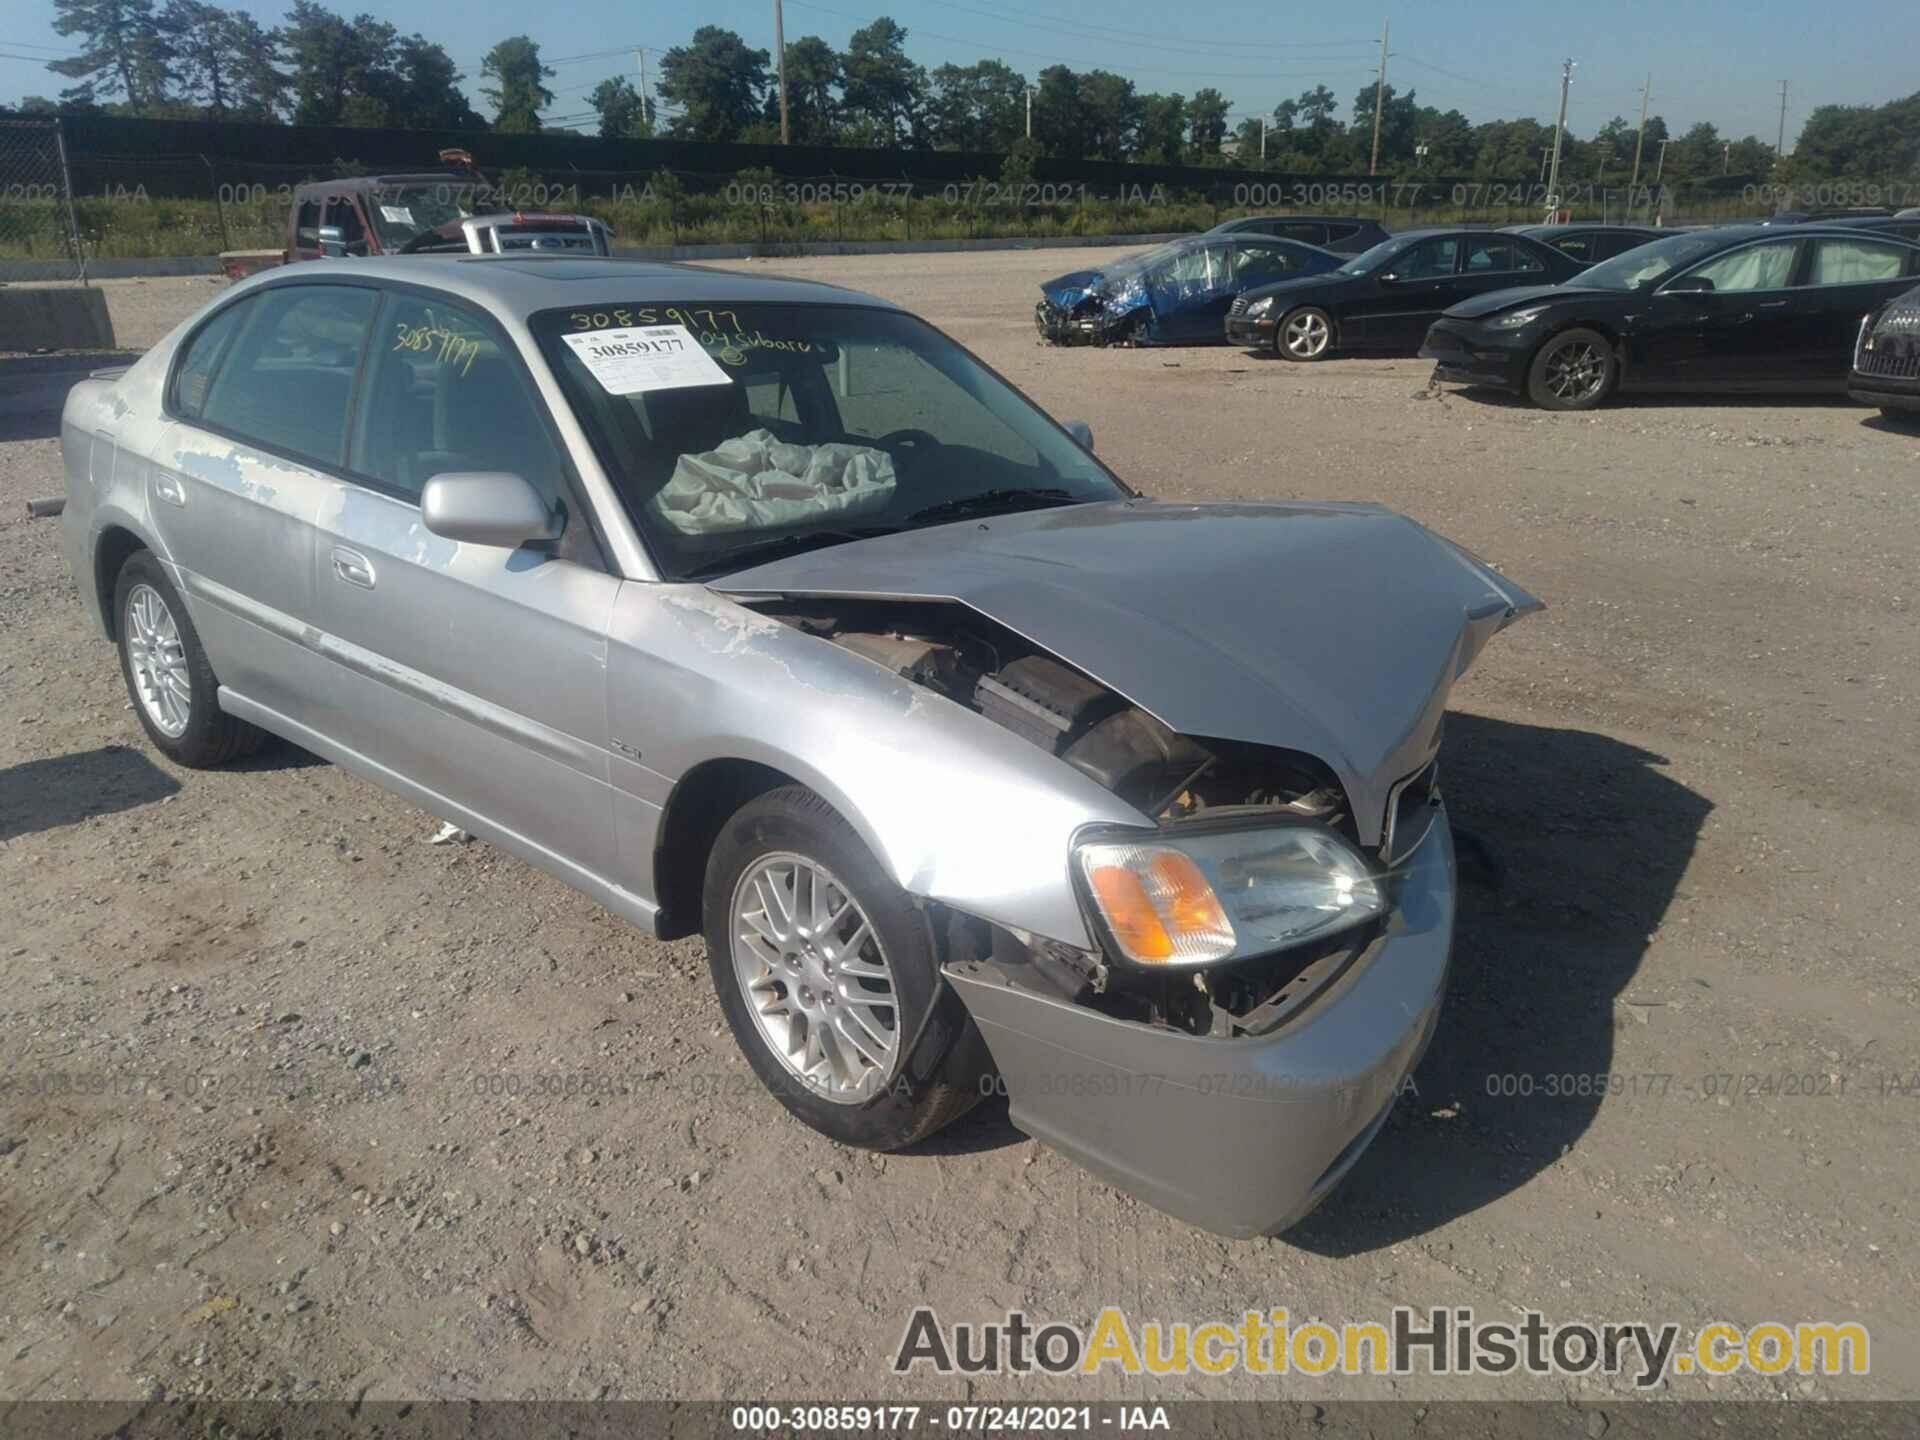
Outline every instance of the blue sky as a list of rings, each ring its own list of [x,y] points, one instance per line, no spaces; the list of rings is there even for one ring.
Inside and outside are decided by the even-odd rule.
[[[1731,136],[1775,136],[1781,78],[1789,79],[1788,145],[1811,108],[1822,103],[1880,102],[1920,88],[1911,61],[1920,50],[1920,5],[1911,0],[1859,0],[1839,11],[1805,0],[1613,0],[1578,8],[1518,0],[1390,5],[1369,15],[1362,6],[1281,5],[1269,0],[1106,0],[1096,9],[1054,0],[786,0],[786,36],[818,34],[837,46],[876,14],[890,14],[909,30],[908,52],[923,65],[998,57],[1030,77],[1052,62],[1118,71],[1144,89],[1187,93],[1211,85],[1229,96],[1240,119],[1323,82],[1346,104],[1375,71],[1382,18],[1391,21],[1389,80],[1442,108],[1457,107],[1474,120],[1529,115],[1551,122],[1562,56],[1578,60],[1569,112],[1569,128],[1588,134],[1616,114],[1635,119],[1641,83],[1653,72],[1653,109],[1676,131],[1705,118]],[[650,46],[649,65],[703,22],[728,26],[759,47],[772,49],[771,0],[658,0],[644,8],[611,0],[577,0],[567,7],[528,7],[523,0],[346,0],[334,7],[349,14],[367,11],[449,47],[477,104],[479,58],[499,37],[531,32],[550,61],[590,55],[556,65],[554,117],[578,114],[594,84],[611,73],[634,74],[634,56],[596,54],[628,46]],[[52,5],[6,0],[12,17],[0,42],[0,99],[56,93],[64,81],[24,56],[54,56],[72,47],[52,29]],[[278,23],[286,6],[247,0],[245,6],[265,24]]]

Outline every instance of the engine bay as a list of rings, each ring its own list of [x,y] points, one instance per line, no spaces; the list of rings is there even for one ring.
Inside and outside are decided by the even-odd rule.
[[[954,602],[788,597],[750,602],[756,612],[843,647],[1000,725],[1092,779],[1163,827],[1273,810],[1325,825],[1355,840],[1344,793],[1327,765],[1285,749],[1182,735],[1101,682],[979,612]],[[1279,1023],[1298,1002],[1338,970],[1329,961],[1354,951],[1360,942],[1352,934],[1330,946],[1249,960],[1211,970],[1146,973],[1044,941],[1017,959],[986,935],[965,938],[967,948],[1006,964],[1021,963],[1045,977],[1052,989],[1108,1014],[1200,1034],[1259,1033]]]

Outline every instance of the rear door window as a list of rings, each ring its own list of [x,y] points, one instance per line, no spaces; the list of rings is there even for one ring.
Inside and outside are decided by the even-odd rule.
[[[369,333],[377,297],[372,289],[340,285],[285,285],[263,291],[247,305],[246,321],[207,387],[199,418],[227,433],[331,468],[342,464],[356,368]]]
[[[1245,288],[1283,279],[1301,267],[1295,252],[1281,246],[1254,241],[1243,243],[1238,247],[1235,266],[1235,286]]]
[[[240,328],[254,300],[247,299],[228,306],[203,325],[187,344],[177,364],[169,394],[169,405],[175,414],[185,418],[199,419],[210,384],[231,340]]]
[[[1820,239],[1815,241],[1811,284],[1817,286],[1865,284],[1900,278],[1906,265],[1907,253],[1902,247],[1865,240]]]

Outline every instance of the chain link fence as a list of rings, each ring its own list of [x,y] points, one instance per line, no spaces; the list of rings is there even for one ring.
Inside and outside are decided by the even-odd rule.
[[[79,239],[70,175],[60,121],[0,120],[0,264],[13,260],[30,262],[37,276],[87,284],[86,263]]]

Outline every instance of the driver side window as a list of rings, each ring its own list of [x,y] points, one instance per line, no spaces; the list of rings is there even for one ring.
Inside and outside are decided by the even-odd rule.
[[[1740,292],[1784,288],[1790,283],[1800,242],[1795,239],[1754,245],[1716,258],[1688,273],[1708,279],[1716,292]]]
[[[1455,270],[1460,241],[1454,237],[1442,237],[1422,242],[1401,253],[1385,268],[1397,278],[1403,280],[1433,279],[1451,276]]]
[[[565,485],[560,457],[527,385],[487,324],[465,307],[441,298],[398,293],[392,296],[374,338],[362,393],[351,469],[376,480],[401,497],[416,502],[428,479],[437,474],[468,471],[507,471],[520,475],[551,501],[562,498]]]

